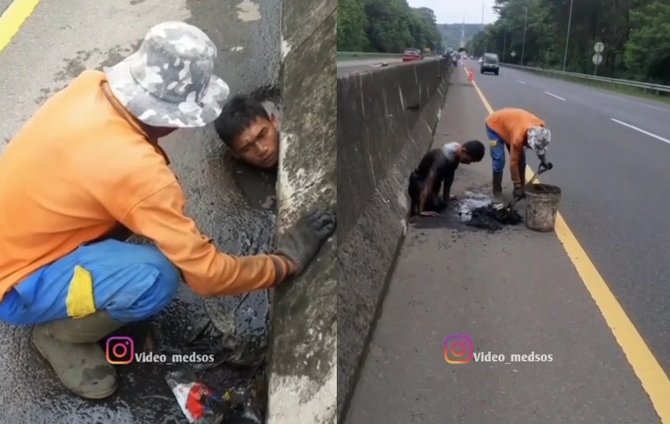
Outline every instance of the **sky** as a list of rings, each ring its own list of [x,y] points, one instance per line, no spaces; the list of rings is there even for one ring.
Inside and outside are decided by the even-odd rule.
[[[466,23],[482,23],[482,4],[484,4],[484,24],[493,23],[498,18],[493,10],[494,0],[408,0],[408,4],[413,8],[424,7],[432,9],[435,13],[437,23],[461,23],[464,18]]]

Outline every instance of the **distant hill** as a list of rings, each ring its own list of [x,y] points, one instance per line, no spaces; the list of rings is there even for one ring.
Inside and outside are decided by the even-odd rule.
[[[460,47],[462,24],[458,23],[452,24],[438,24],[437,26],[445,45],[454,48]],[[481,24],[466,24],[464,26],[465,41],[466,43],[474,37],[475,35],[483,30],[485,26]]]

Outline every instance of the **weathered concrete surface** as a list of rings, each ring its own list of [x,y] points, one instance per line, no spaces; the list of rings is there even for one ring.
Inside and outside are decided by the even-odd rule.
[[[12,0],[0,0],[0,14],[4,13],[4,12],[12,2]]]
[[[282,46],[283,64],[282,87],[283,109],[282,134],[277,192],[278,200],[278,224],[280,233],[289,228],[302,213],[316,206],[336,208],[336,104],[335,99],[336,13],[337,1],[283,0]],[[268,424],[309,424],[334,423],[336,415],[337,320],[336,295],[337,286],[335,266],[336,238],[332,237],[322,248],[314,263],[299,277],[277,289],[274,294],[272,317],[268,419]]]
[[[64,86],[83,69],[111,64],[131,53],[151,26],[164,20],[184,20],[201,27],[213,40],[220,51],[215,72],[228,82],[234,93],[251,91],[278,84],[280,57],[280,0],[271,0],[260,2],[203,0],[178,0],[167,2],[155,0],[114,0],[99,2],[80,0],[42,0],[11,43],[0,55],[0,77],[2,88],[0,144],[10,139],[46,98]],[[22,422],[60,424],[103,422],[126,423],[182,423],[187,422],[163,376],[175,366],[159,364],[133,364],[117,367],[120,377],[120,390],[116,395],[102,402],[89,402],[76,397],[61,387],[53,372],[29,344],[28,329],[0,325],[0,359],[2,366],[0,377],[0,423],[18,423]],[[187,192],[189,213],[220,249],[237,255],[272,250],[275,237],[274,176],[251,171],[232,160],[210,126],[201,130],[182,130],[161,141],[172,161],[171,166]],[[183,286],[178,297],[165,311],[148,323],[121,330],[116,334],[134,336],[137,352],[161,352],[168,349],[191,350],[185,346],[192,333],[210,318],[208,311],[218,311],[232,321],[238,336],[264,337],[267,302],[265,292],[253,293],[235,313],[240,297],[205,302]],[[227,370],[235,380],[241,374]]]
[[[648,397],[555,234],[528,231],[523,224],[494,233],[463,226],[453,210],[436,219],[421,219],[410,227],[394,272],[345,424],[507,424],[536,423],[559,424],[632,423],[661,424]],[[446,142],[474,139],[487,140],[483,124],[487,113],[474,88],[467,82],[461,68],[453,75],[445,109],[435,135],[435,147]],[[467,332],[472,338],[475,352],[505,354],[504,362],[475,362],[459,365],[446,363],[443,348],[446,336]],[[491,160],[488,152],[481,163],[458,167],[452,193],[462,200],[471,191],[490,194]],[[551,362],[513,362],[511,354],[553,354]],[[506,171],[504,191],[509,195],[513,187]],[[521,202],[517,207],[522,212],[525,205]]]
[[[443,61],[431,61],[417,64],[352,74],[337,80],[338,123],[337,127],[338,155],[338,257],[338,418],[343,419],[364,357],[368,340],[401,239],[406,229],[406,218],[409,208],[406,190],[409,173],[429,147],[445,98],[450,67]]]

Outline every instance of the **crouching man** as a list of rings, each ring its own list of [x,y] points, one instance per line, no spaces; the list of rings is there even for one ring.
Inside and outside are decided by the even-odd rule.
[[[224,81],[212,74],[217,53],[215,45],[202,30],[182,22],[166,22],[151,28],[137,52],[103,72],[87,70],[45,103],[10,142],[0,162],[0,320],[12,325],[34,325],[32,341],[42,356],[48,361],[65,387],[84,398],[99,399],[112,395],[117,387],[117,376],[97,341],[128,323],[148,319],[166,306],[175,295],[180,279],[202,296],[232,295],[274,286],[303,270],[335,228],[335,217],[332,211],[313,212],[298,220],[294,227],[280,238],[276,253],[235,257],[219,251],[186,214],[186,201],[182,187],[168,165],[168,159],[157,140],[180,128],[204,127],[219,115],[230,90]],[[115,239],[121,228],[150,239],[153,245],[135,245]]]
[[[450,192],[454,179],[455,172],[459,164],[468,164],[481,161],[485,152],[485,147],[481,142],[474,140],[461,144],[454,142],[445,144],[440,148],[433,149],[424,155],[417,168],[410,174],[408,191],[411,201],[411,216],[435,217],[446,207],[450,197]],[[440,197],[440,188],[442,188],[442,197]]]

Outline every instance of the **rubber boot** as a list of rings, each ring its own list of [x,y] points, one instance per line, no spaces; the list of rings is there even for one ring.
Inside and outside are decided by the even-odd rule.
[[[494,172],[493,175],[492,182],[494,202],[499,204],[502,200],[502,188],[503,172]]]
[[[97,343],[100,339],[125,325],[112,319],[105,310],[80,319],[69,319],[56,321],[35,326],[32,335],[32,341],[39,352],[49,363],[64,386],[79,396],[89,399],[103,399],[113,394],[117,388],[117,375],[113,366],[109,364],[102,349]]]

